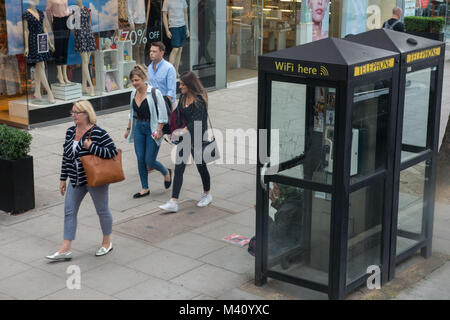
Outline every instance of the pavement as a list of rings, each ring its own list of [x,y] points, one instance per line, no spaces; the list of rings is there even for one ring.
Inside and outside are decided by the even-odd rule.
[[[127,111],[98,116],[98,124],[109,132],[118,147],[123,150],[123,163],[126,180],[110,186],[110,206],[114,219],[112,242],[115,250],[101,258],[93,256],[101,243],[101,230],[92,201],[88,195],[82,203],[79,214],[77,237],[73,244],[74,259],[70,262],[50,263],[43,258],[55,252],[62,243],[64,198],[58,192],[60,164],[65,131],[72,124],[66,123],[30,130],[33,137],[31,152],[34,158],[36,206],[34,210],[14,216],[0,211],[0,299],[186,299],[252,300],[267,299],[329,299],[325,294],[270,279],[262,288],[254,285],[254,258],[247,253],[247,249],[221,240],[225,236],[235,233],[250,237],[255,234],[255,220],[256,150],[252,149],[242,157],[232,156],[235,164],[214,164],[209,166],[212,180],[212,208],[198,209],[195,205],[202,192],[200,176],[193,165],[187,165],[181,197],[183,209],[177,214],[162,215],[157,207],[169,199],[171,192],[164,189],[162,177],[156,171],[150,174],[150,197],[133,200],[132,196],[140,187],[133,145],[127,144],[123,137],[127,121]],[[374,292],[357,291],[347,299],[450,299],[450,203],[436,203],[432,258],[426,260],[417,255],[398,266],[398,280]],[[209,93],[210,116],[216,129],[256,129],[257,80]],[[68,290],[72,270],[68,266],[78,266],[81,273],[81,289]],[[173,167],[170,157],[172,146],[163,142],[158,158],[165,165]],[[447,89],[443,98],[442,120],[445,127],[450,109],[450,93]],[[450,87],[450,60],[446,61],[445,89]],[[242,143],[237,140],[226,147]]]

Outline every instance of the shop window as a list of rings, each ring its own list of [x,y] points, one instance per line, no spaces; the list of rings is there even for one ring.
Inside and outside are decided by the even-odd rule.
[[[16,122],[22,119],[25,125],[65,118],[72,102],[81,99],[93,100],[94,107],[99,110],[127,105],[132,88],[128,73],[139,63],[146,66],[150,63],[149,52],[151,42],[161,41],[167,44],[165,59],[171,61],[180,73],[190,70],[197,74],[205,87],[214,87],[216,71],[216,31],[215,0],[84,0],[80,1],[72,0],[62,1],[63,7],[52,6],[53,0],[37,1],[35,6],[29,1],[0,0],[0,121],[4,122],[14,118]],[[172,30],[173,38],[169,39],[166,29]],[[164,12],[167,13],[167,29],[164,21]],[[177,24],[177,16],[184,21]],[[185,27],[185,31],[180,33],[179,27]],[[184,4],[179,8],[174,4]]]

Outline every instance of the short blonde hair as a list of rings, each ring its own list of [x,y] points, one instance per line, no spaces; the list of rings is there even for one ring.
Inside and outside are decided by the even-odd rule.
[[[74,106],[77,108],[82,112],[86,112],[88,115],[88,123],[92,125],[96,123],[96,115],[94,109],[92,105],[89,101],[85,100],[81,100],[76,102],[75,101]]]

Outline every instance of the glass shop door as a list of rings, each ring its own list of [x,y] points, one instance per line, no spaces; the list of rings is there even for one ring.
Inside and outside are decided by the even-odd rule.
[[[328,284],[332,186],[336,108],[336,88],[281,81],[273,76],[270,86],[268,120],[270,131],[270,164],[266,164],[263,170],[265,181],[262,185],[265,190],[264,223],[266,227],[267,252],[264,262],[268,273],[275,273],[305,282],[305,286],[326,292]]]

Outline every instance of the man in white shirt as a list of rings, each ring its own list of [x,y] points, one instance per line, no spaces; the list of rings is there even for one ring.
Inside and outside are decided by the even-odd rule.
[[[162,8],[164,25],[167,37],[171,40],[172,51],[168,60],[173,64],[178,76],[178,70],[181,58],[182,49],[185,44],[186,40],[190,36],[188,26],[188,19],[187,4],[185,0],[164,0],[163,6]]]

